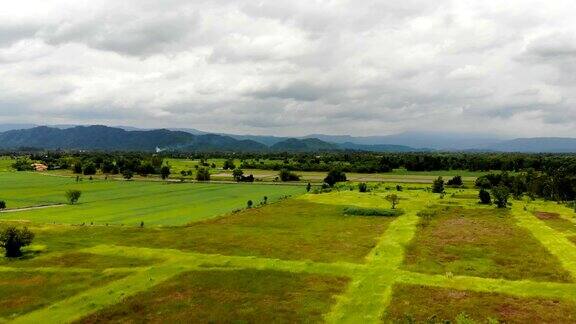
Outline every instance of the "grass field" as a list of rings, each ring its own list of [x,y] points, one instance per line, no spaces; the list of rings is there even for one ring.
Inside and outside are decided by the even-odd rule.
[[[150,225],[179,225],[224,214],[236,209],[245,208],[248,200],[252,200],[256,204],[262,201],[265,195],[272,202],[284,196],[301,194],[305,192],[304,188],[292,186],[277,186],[253,184],[224,185],[220,184],[140,182],[133,181],[97,180],[84,180],[78,183],[73,178],[59,177],[30,173],[0,172],[0,198],[6,201],[8,208],[17,208],[66,203],[65,192],[69,189],[77,189],[83,191],[79,204],[73,206],[65,205],[60,207],[1,213],[0,220],[24,220],[48,223],[89,224],[93,223],[98,225],[113,224],[138,225],[141,221]]]
[[[331,193],[305,194],[302,186],[176,183],[85,180],[77,184],[74,179],[29,173],[0,172],[0,199],[5,199],[12,208],[64,202],[63,193],[67,188],[80,188],[84,193],[80,204],[0,214],[0,229],[12,224],[28,226],[37,236],[19,259],[0,259],[0,322],[30,323],[161,322],[320,322],[337,323],[424,322],[483,323],[496,320],[512,323],[576,323],[576,236],[574,210],[553,202],[517,200],[506,211],[479,205],[474,189],[448,189],[446,196],[431,193],[425,183],[404,184],[404,190],[397,192],[393,184],[371,185],[373,192],[359,193],[354,185],[343,185]],[[401,216],[368,216],[346,215],[345,208],[391,208],[385,196],[391,192],[400,196]],[[233,208],[244,208],[247,198],[259,202],[264,195],[270,197],[269,204],[232,213]],[[144,218],[145,227],[139,228],[140,219]],[[284,195],[293,195],[288,199],[277,199]]]

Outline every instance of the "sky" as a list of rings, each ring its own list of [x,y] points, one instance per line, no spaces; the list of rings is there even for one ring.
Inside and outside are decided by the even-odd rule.
[[[488,134],[511,137],[550,136],[576,136],[576,3],[572,0],[420,0],[358,1],[278,0],[271,1],[215,0],[19,0],[0,3],[0,123],[73,124],[121,125],[148,128],[197,128],[203,131],[297,136],[311,133],[365,135],[384,135],[409,131],[433,131]]]

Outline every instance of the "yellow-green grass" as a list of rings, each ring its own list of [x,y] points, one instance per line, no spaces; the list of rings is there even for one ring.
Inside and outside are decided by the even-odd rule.
[[[0,220],[23,220],[46,223],[91,224],[103,225],[108,224],[120,224],[136,226],[143,222],[147,225],[180,225],[221,215],[236,209],[244,208],[250,199],[257,205],[266,196],[269,202],[273,202],[287,195],[297,195],[305,192],[303,187],[248,184],[212,184],[190,183],[168,183],[152,182],[85,180],[77,183],[75,179],[36,174],[25,173],[0,173],[0,198],[6,201],[8,208],[15,208],[51,204],[66,203],[65,192],[70,189],[77,189],[83,192],[78,204],[51,208],[30,210],[15,212],[0,213]]]
[[[136,318],[142,322],[159,322],[182,323],[186,322],[209,323],[245,322],[252,323],[272,323],[321,322],[322,314],[327,311],[334,300],[333,296],[342,292],[346,285],[347,278],[274,271],[246,270],[226,271],[188,271],[147,291],[128,298],[123,303],[112,306],[82,319],[77,323],[122,323],[129,322]]]
[[[362,262],[391,221],[390,217],[348,216],[343,215],[343,206],[313,203],[298,199],[292,199],[226,216],[178,227],[146,227],[142,228],[123,226],[62,226],[29,224],[37,236],[34,243],[44,246],[44,251],[28,254],[39,256],[54,252],[62,252],[96,245],[113,243],[123,245],[177,249],[185,251],[231,255],[249,255],[285,259],[296,259],[329,262],[343,261]]]
[[[28,271],[24,270],[22,271],[0,271],[0,320],[13,318],[25,313],[47,306],[55,302],[89,289],[102,285],[121,278],[129,273],[114,273],[72,272],[48,272]]]
[[[427,217],[422,217],[418,230],[412,243],[406,250],[405,269],[416,272],[444,274],[449,273],[461,275],[518,280],[528,279],[540,281],[548,281],[569,282],[573,280],[569,272],[563,269],[559,261],[528,231],[517,226],[509,211],[490,209],[469,209],[446,207],[438,207],[429,211]]]
[[[0,172],[3,172],[12,171],[12,165],[14,162],[14,160],[7,156],[0,156]]]
[[[44,267],[57,268],[66,268],[89,269],[102,270],[116,268],[128,268],[148,266],[161,261],[160,259],[143,259],[131,257],[107,256],[82,252],[65,252],[63,253],[51,253],[41,254],[27,253],[24,257],[17,259],[0,261],[0,266],[6,267],[27,268],[40,268]]]
[[[520,298],[504,294],[479,292],[413,285],[397,284],[394,288],[390,305],[384,317],[384,322],[399,322],[406,323],[412,321],[424,323],[443,323],[447,321],[454,323],[457,319],[466,317],[479,323],[485,323],[491,319],[505,323],[576,323],[576,302],[558,298]]]

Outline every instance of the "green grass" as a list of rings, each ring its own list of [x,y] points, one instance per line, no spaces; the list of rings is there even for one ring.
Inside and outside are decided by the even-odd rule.
[[[277,323],[320,322],[322,314],[326,312],[334,300],[333,296],[342,292],[348,279],[307,274],[297,274],[286,272],[250,270],[239,270],[237,271],[193,271],[184,273],[147,291],[131,297],[122,303],[115,305],[82,319],[79,323],[122,323],[129,322],[136,317],[143,322],[158,322],[181,323],[187,322],[208,323],[214,322],[223,323]]]
[[[77,189],[83,191],[79,204],[51,208],[0,214],[1,220],[25,220],[44,223],[91,224],[121,224],[136,226],[142,221],[147,225],[180,225],[221,215],[236,209],[244,208],[249,199],[258,204],[266,195],[271,203],[286,195],[297,195],[305,192],[303,187],[250,184],[233,184],[167,183],[153,182],[86,180],[76,183],[74,179],[27,173],[0,173],[2,184],[0,188],[0,199],[6,200],[8,208],[23,207],[66,202],[64,194],[67,189]]]
[[[145,228],[113,226],[74,226],[32,225],[31,229],[37,236],[34,243],[44,247],[44,251],[37,255],[61,252],[103,244],[116,244],[160,248],[167,248],[206,253],[214,253],[230,255],[249,255],[285,259],[298,259],[329,262],[339,261],[362,262],[373,247],[390,222],[390,218],[374,217],[347,217],[343,215],[342,206],[313,203],[298,199],[294,199],[244,211],[240,213],[195,223],[185,227],[155,227]]]
[[[345,207],[344,210],[344,214],[348,215],[361,216],[375,216],[392,217],[396,217],[402,214],[403,212],[402,210],[398,209],[371,208],[349,207]]]
[[[0,156],[0,172],[3,172],[12,171],[12,165],[14,162],[14,160],[9,157],[4,156]]]
[[[512,207],[505,211],[477,204],[477,190],[449,188],[445,197],[430,192],[427,183],[403,184],[403,191],[397,192],[394,183],[372,184],[370,193],[359,193],[355,184],[338,185],[331,193],[299,195],[305,188],[293,186],[221,184],[168,184],[157,181],[84,181],[76,184],[74,179],[29,173],[4,172],[1,176],[0,200],[6,196],[10,207],[64,202],[63,190],[79,187],[85,194],[79,205],[0,214],[0,229],[12,224],[27,225],[36,235],[33,245],[26,248],[23,258],[14,260],[0,259],[0,278],[6,273],[23,274],[25,278],[51,278],[39,280],[44,286],[26,287],[25,280],[7,276],[6,282],[16,282],[11,295],[30,296],[34,300],[20,308],[8,305],[15,323],[93,321],[129,322],[134,321],[207,322],[213,319],[229,322],[236,320],[274,322],[379,323],[388,309],[394,316],[383,319],[401,319],[405,312],[411,312],[421,320],[438,313],[438,319],[453,319],[460,313],[475,306],[469,313],[479,320],[492,317],[510,321],[535,322],[564,319],[576,302],[576,284],[570,281],[576,274],[576,246],[570,242],[574,211],[559,204],[539,201],[512,201]],[[347,216],[344,210],[387,210],[391,207],[385,196],[392,192],[399,196],[403,214],[395,217]],[[231,213],[231,209],[244,207],[248,198],[258,202],[265,195],[274,200],[270,190],[282,196],[293,189],[297,197]],[[534,216],[534,210],[558,214],[561,220],[554,226]],[[410,181],[435,176],[405,176]],[[428,218],[420,216],[423,210],[432,210]],[[143,228],[138,226],[142,217],[148,217]],[[90,215],[100,219],[90,226]],[[114,219],[108,227],[102,220]],[[214,211],[221,208],[221,217]]]
[[[570,273],[563,269],[559,261],[550,254],[528,231],[517,226],[513,218],[507,210],[484,209],[468,209],[444,207],[435,209],[427,217],[422,219],[414,240],[407,250],[405,265],[406,270],[426,273],[453,274],[516,280],[529,279],[541,281],[551,281],[568,282],[572,280]]]
[[[38,272],[28,271],[8,272],[0,271],[0,323],[3,318],[12,318],[39,308],[46,306],[82,291],[119,279],[127,274],[112,274],[81,272],[74,273],[68,272],[61,273],[55,272]]]
[[[430,287],[419,285],[405,285],[401,284],[394,287],[391,303],[384,318],[384,322],[409,322],[410,319],[420,323],[442,323],[446,321],[457,322],[456,319],[464,313],[471,319],[479,323],[485,323],[490,319],[505,323],[571,323],[576,322],[576,302],[559,299],[529,298],[521,298],[503,294],[476,292],[442,288]]]

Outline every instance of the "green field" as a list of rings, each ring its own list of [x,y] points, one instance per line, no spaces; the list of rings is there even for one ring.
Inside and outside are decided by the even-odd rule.
[[[77,184],[74,178],[32,173],[0,172],[0,197],[12,208],[65,203],[63,192],[72,187],[84,191],[79,204],[0,213],[0,228],[15,224],[29,227],[37,236],[20,259],[0,259],[0,322],[30,323],[163,322],[210,322],[291,323],[295,322],[364,323],[442,323],[446,320],[456,323],[503,321],[510,323],[576,323],[576,220],[573,209],[547,201],[512,200],[511,208],[504,210],[478,204],[475,189],[448,189],[445,196],[431,193],[427,183],[403,184],[404,191],[396,191],[394,183],[370,184],[371,192],[359,193],[354,184],[340,186],[330,193],[306,194],[303,187],[270,184],[180,183],[153,181],[84,180]],[[401,216],[358,216],[345,214],[346,208],[391,208],[385,196],[391,193],[400,195]],[[264,195],[269,197],[268,204],[249,209],[244,208],[249,198],[259,203]]]
[[[142,221],[151,225],[181,225],[227,213],[235,209],[244,208],[248,200],[252,200],[256,204],[262,201],[265,195],[271,203],[284,196],[297,195],[305,192],[304,187],[288,186],[277,186],[253,184],[239,184],[235,185],[188,183],[146,182],[107,180],[84,180],[77,183],[74,178],[52,176],[48,174],[5,172],[0,172],[0,199],[5,200],[8,208],[19,208],[58,204],[63,206],[48,208],[0,213],[0,220],[24,220],[47,223],[88,224],[92,223],[97,225],[114,224],[137,225]],[[77,189],[83,191],[79,204],[72,206],[66,204],[65,192],[69,189]]]

